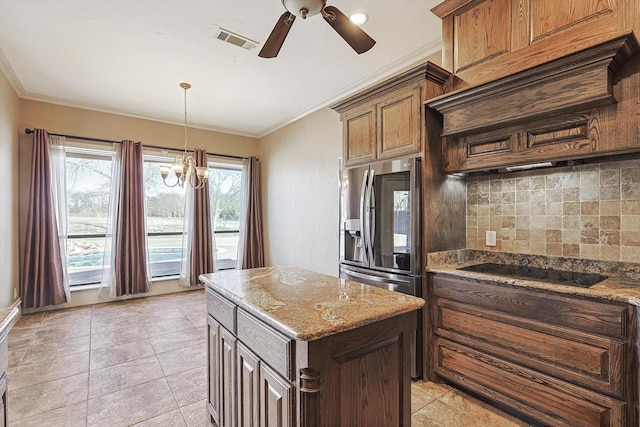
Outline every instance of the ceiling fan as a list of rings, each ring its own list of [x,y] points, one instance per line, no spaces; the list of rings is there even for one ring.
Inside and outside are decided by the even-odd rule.
[[[287,11],[282,14],[260,52],[257,56],[265,58],[273,58],[277,56],[294,21],[297,15],[303,19],[320,14],[347,43],[359,54],[363,53],[371,49],[376,42],[360,28],[349,20],[350,19],[335,7],[326,5],[326,0],[282,0],[283,5]]]

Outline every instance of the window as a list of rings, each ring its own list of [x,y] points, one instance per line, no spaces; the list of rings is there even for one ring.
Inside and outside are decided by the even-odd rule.
[[[180,275],[183,241],[185,198],[185,189],[178,186],[172,187],[165,185],[159,172],[161,164],[171,164],[175,159],[157,156],[144,156],[144,173],[145,183],[147,242],[149,273],[152,278]]]
[[[67,220],[68,228],[67,253],[67,265],[70,286],[97,284],[101,282],[103,265],[106,255],[108,260],[109,253],[105,253],[106,232],[111,192],[111,177],[114,152],[99,145],[67,141],[65,152]],[[185,188],[165,186],[159,171],[159,165],[173,162],[174,158],[152,151],[143,157],[145,182],[148,272],[152,278],[180,276],[183,244],[185,197]],[[232,269],[236,267],[241,203],[242,164],[216,160],[209,163],[209,182],[212,224],[216,249],[218,269]]]
[[[70,286],[100,283],[105,250],[105,237],[109,204],[112,160],[112,153],[109,151],[66,147],[65,152],[66,186],[68,236],[67,245],[67,265]]]
[[[232,269],[236,267],[239,232],[242,187],[242,165],[216,162],[209,162],[209,186],[211,206],[212,226],[214,233],[218,269]]]

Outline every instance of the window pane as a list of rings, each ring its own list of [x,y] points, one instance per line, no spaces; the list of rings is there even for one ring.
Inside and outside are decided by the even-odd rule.
[[[175,276],[180,274],[181,268],[182,247],[183,235],[175,236],[148,236],[149,267],[151,277]]]
[[[232,269],[236,267],[237,253],[239,235],[238,231],[233,233],[216,233],[215,238],[218,269]]]
[[[145,159],[144,166],[148,242],[149,269],[151,277],[176,276],[180,274],[181,270],[184,218],[185,190],[179,186],[169,187],[164,184],[160,172],[160,164],[171,164],[174,159]],[[175,177],[170,176],[168,180],[169,184],[173,184]]]
[[[240,206],[242,174],[240,166],[214,166],[210,165],[209,186],[210,192],[212,223],[215,235],[216,251],[219,269],[226,269],[235,268],[237,257],[237,251],[239,235]]]
[[[109,204],[112,159],[110,155],[100,155],[97,150],[95,155],[83,153],[77,153],[67,152],[66,159],[67,215],[68,231],[67,250],[67,265],[70,286],[100,283],[105,247],[105,237]]]
[[[95,238],[84,237],[80,238],[69,238],[67,242],[67,263],[69,282],[70,286],[78,285],[95,284],[101,282],[104,253],[105,237],[93,237]]]
[[[104,234],[106,230],[110,191],[111,171],[111,157],[105,157],[99,158],[68,154],[66,158],[66,171],[68,218],[68,233],[72,235],[77,234]]]
[[[214,230],[219,231],[228,230],[239,231],[241,180],[242,171],[238,169],[226,169],[214,167],[210,169],[209,182],[210,180],[210,195],[212,210],[212,221]]]

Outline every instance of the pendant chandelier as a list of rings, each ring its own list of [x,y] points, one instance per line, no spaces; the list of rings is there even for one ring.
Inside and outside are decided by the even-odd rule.
[[[187,151],[188,136],[187,135],[187,90],[192,86],[188,83],[180,83],[180,87],[184,90],[184,151],[182,155],[176,158],[174,163],[170,165],[165,164],[160,166],[160,170],[164,184],[171,188],[177,185],[182,188],[186,182],[195,189],[203,188],[207,181],[209,172],[207,166],[196,166],[196,161]],[[172,184],[167,183],[167,178],[172,170],[176,178],[176,182]]]

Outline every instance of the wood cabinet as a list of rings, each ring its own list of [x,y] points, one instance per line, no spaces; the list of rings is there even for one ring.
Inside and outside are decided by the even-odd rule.
[[[440,251],[464,248],[466,243],[464,228],[457,225],[465,221],[465,209],[466,185],[463,179],[444,175],[442,144],[442,116],[424,105],[424,101],[443,94],[450,83],[451,74],[433,63],[426,62],[359,93],[330,107],[341,114],[343,126],[343,164],[345,168],[374,161],[399,157],[421,157],[422,212],[423,254]],[[421,265],[427,265],[424,259]]]
[[[221,406],[220,401],[220,364],[219,360],[220,356],[219,346],[220,342],[220,325],[211,316],[207,316],[207,322],[208,368],[208,392],[207,405],[208,411],[212,420],[216,425],[220,425],[220,410]]]
[[[430,277],[431,316],[429,328],[432,340],[431,369],[434,379],[442,379],[469,390],[534,421],[548,425],[595,426],[638,426],[637,404],[638,390],[634,343],[636,332],[636,314],[630,305],[548,292],[542,292],[446,275],[437,274]]]
[[[260,425],[267,427],[289,427],[294,425],[291,415],[293,404],[293,395],[294,389],[291,383],[290,383],[272,370],[265,364],[260,364],[260,388],[259,399],[261,411],[260,412]]]
[[[345,167],[380,160],[420,154],[425,146],[426,132],[423,102],[442,93],[450,74],[434,64],[428,63],[412,69],[332,106],[332,108],[340,113],[343,124],[343,157]]]
[[[446,172],[468,172],[545,162],[569,161],[615,154],[622,154],[640,151],[640,134],[636,118],[640,111],[640,105],[637,101],[640,93],[640,45],[632,33],[626,33],[602,43],[499,80],[454,92],[428,101],[428,106],[443,114],[443,167]]]
[[[640,32],[640,3],[636,0],[569,1],[541,0],[447,0],[431,10],[443,20],[443,66],[453,71],[452,91],[443,96],[428,101],[428,106],[443,114],[443,169],[448,173],[471,172],[548,162],[564,162],[640,151],[640,132],[637,117],[640,113],[640,45],[636,37]]]
[[[640,31],[640,6],[637,0],[564,0],[447,0],[433,8],[432,12],[442,19],[443,67],[452,71],[456,77],[453,89],[477,85],[498,79],[600,43],[627,31]]]
[[[238,416],[238,427],[254,427],[260,425],[259,414],[258,408],[260,407],[260,385],[259,381],[260,367],[260,363],[259,358],[240,342],[237,348],[237,394]]]
[[[208,409],[211,420],[218,426],[258,426],[279,427],[302,426],[410,426],[410,339],[416,320],[415,311],[388,318],[318,339],[298,340],[288,336],[208,287],[206,292],[208,317]]]

